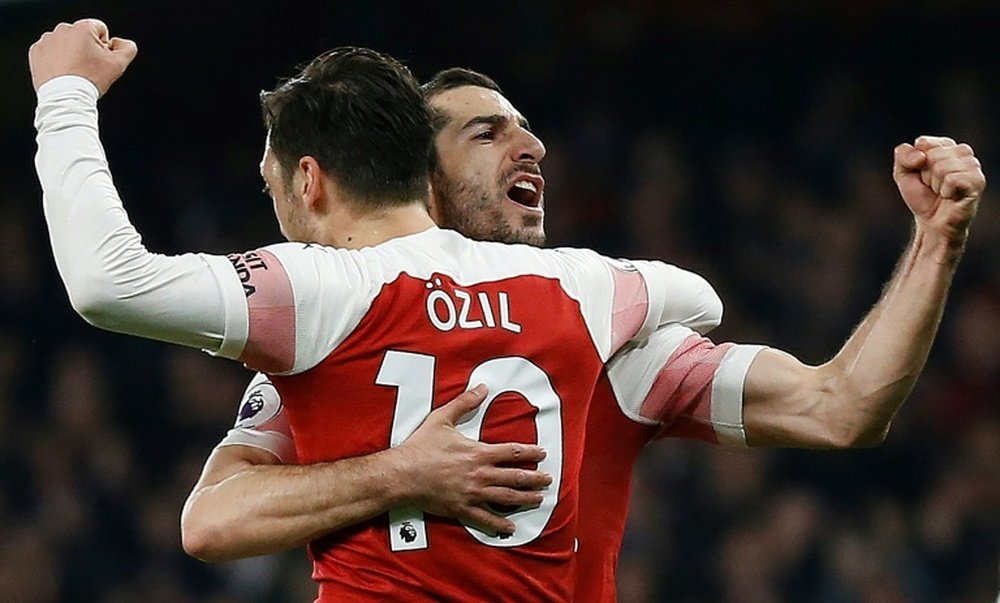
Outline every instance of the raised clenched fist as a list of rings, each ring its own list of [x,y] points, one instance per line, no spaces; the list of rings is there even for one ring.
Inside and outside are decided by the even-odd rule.
[[[71,24],[61,23],[51,31],[43,34],[29,49],[28,57],[34,90],[49,80],[62,75],[77,75],[92,81],[102,96],[122,74],[135,57],[137,52],[136,44],[130,40],[109,37],[108,27],[98,19],[83,19]]]
[[[975,215],[986,181],[979,162],[970,146],[946,137],[920,136],[911,144],[905,143],[897,146],[894,155],[894,178],[905,201],[916,218],[918,225],[924,232],[941,237],[953,245],[963,245],[967,236],[968,228]]]

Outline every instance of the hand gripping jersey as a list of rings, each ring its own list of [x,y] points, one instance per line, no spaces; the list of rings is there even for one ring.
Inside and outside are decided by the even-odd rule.
[[[300,463],[356,456],[397,444],[410,434],[431,409],[478,382],[491,386],[490,399],[460,426],[466,435],[483,439],[537,441],[549,450],[542,467],[556,478],[540,508],[508,510],[519,529],[506,540],[405,509],[315,543],[311,549],[322,600],[432,600],[563,601],[571,599],[580,464],[590,396],[610,356],[630,340],[640,340],[692,307],[691,298],[703,299],[702,315],[720,313],[716,297],[697,295],[708,287],[701,278],[659,263],[621,264],[582,250],[550,251],[472,242],[453,233],[432,229],[357,252],[288,243],[228,258],[206,255],[161,256],[148,252],[123,209],[98,137],[95,87],[81,77],[67,76],[48,81],[39,91],[37,166],[54,256],[75,308],[88,320],[104,328],[201,348],[270,373],[282,401]]]

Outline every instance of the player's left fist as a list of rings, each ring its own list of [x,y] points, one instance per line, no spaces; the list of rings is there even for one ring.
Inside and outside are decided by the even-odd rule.
[[[43,83],[62,75],[78,75],[90,80],[98,89],[102,96],[121,75],[136,56],[138,46],[130,40],[119,38],[110,38],[107,26],[98,19],[82,19],[73,24],[61,23],[53,30],[44,34],[29,49],[28,56],[33,85],[36,92]]]
[[[920,136],[911,144],[900,144],[895,148],[894,178],[905,201],[913,213],[920,227],[926,232],[943,237],[948,243],[960,245],[964,243],[968,233],[968,228],[975,216],[979,202],[986,185],[986,180],[979,160],[970,146],[946,137]]]

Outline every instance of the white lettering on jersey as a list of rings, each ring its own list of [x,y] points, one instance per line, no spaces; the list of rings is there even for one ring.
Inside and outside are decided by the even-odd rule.
[[[471,330],[483,328],[496,328],[498,324],[500,328],[518,334],[523,330],[521,326],[510,317],[510,306],[508,292],[497,292],[497,317],[487,292],[476,292],[475,297],[468,291],[456,288],[452,294],[442,289],[435,289],[428,294],[425,305],[428,318],[432,325],[440,331],[447,332],[457,328]],[[470,313],[477,305],[483,318],[482,320],[469,318]],[[439,278],[426,284],[428,289],[441,285]]]
[[[528,359],[514,356],[489,359],[472,369],[466,390],[479,383],[487,384],[490,393],[480,406],[460,419],[455,426],[456,430],[472,440],[480,440],[490,406],[499,395],[506,392],[518,393],[537,410],[534,420],[538,443],[548,451],[548,456],[537,464],[538,470],[551,474],[553,482],[543,493],[543,501],[538,507],[520,507],[502,514],[517,525],[514,535],[488,534],[466,524],[467,531],[479,542],[493,547],[512,547],[525,545],[542,535],[558,503],[563,466],[562,400],[556,392],[548,374]],[[397,388],[396,404],[390,436],[390,446],[394,448],[409,438],[433,409],[436,358],[432,355],[387,349],[375,381],[379,385]],[[390,551],[405,551],[429,548],[429,541],[423,511],[416,507],[403,507],[389,512]]]
[[[454,328],[456,324],[456,309],[454,303],[448,295],[443,290],[435,290],[428,295],[426,303],[427,314],[433,326],[439,330],[447,332]],[[442,306],[447,316],[443,319],[438,312],[438,306]]]
[[[484,322],[477,320],[469,321],[468,317],[470,306],[471,297],[469,293],[462,290],[458,289],[454,291],[456,298],[460,299],[460,310],[458,326],[464,329],[475,329],[482,328]]]
[[[515,323],[510,319],[509,312],[509,307],[508,294],[505,292],[499,292],[498,295],[500,309],[501,327],[509,331],[516,333],[521,333],[521,325]]]

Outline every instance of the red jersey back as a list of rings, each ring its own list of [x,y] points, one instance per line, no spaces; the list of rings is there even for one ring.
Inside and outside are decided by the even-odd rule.
[[[590,394],[603,366],[576,301],[568,297],[556,280],[529,275],[463,287],[440,273],[425,281],[405,274],[385,286],[356,330],[326,359],[307,373],[273,380],[285,404],[300,463],[326,461],[379,451],[404,441],[430,411],[478,383],[486,383],[490,392],[481,409],[459,427],[467,436],[486,441],[516,441],[542,444],[549,454],[540,467],[554,477],[540,508],[515,510],[509,517],[517,526],[516,534],[504,539],[408,508],[311,543],[315,579],[321,583],[322,601],[371,600],[373,593],[392,601],[426,597],[436,600],[571,601],[578,475]]]

